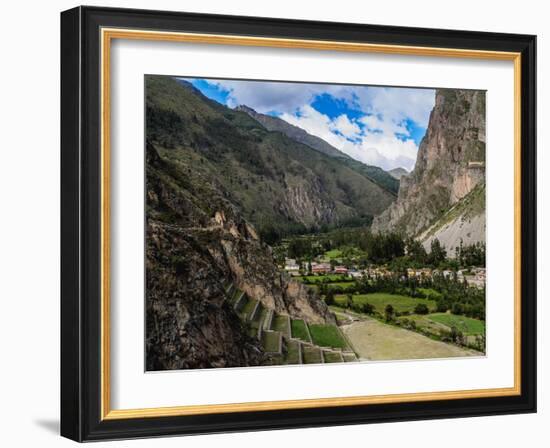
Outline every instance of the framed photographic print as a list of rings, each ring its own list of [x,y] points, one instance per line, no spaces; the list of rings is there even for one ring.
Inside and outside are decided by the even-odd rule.
[[[77,441],[536,412],[535,36],[86,7],[78,7],[61,14],[62,325],[61,434]]]

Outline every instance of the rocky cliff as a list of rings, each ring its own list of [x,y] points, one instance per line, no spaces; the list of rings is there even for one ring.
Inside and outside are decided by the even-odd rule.
[[[483,213],[483,218],[474,220],[477,234],[484,242],[485,148],[485,92],[481,91],[451,90],[443,89],[436,92],[435,105],[430,117],[427,131],[420,145],[414,170],[408,175],[402,176],[397,200],[385,211],[374,219],[372,227],[373,231],[382,231],[395,230],[428,242],[446,228],[446,241],[448,250],[462,238],[466,239],[473,229],[464,223],[466,218],[470,221]],[[474,200],[463,206],[457,205],[475,190],[479,186]],[[476,203],[475,207],[467,208],[469,203]],[[455,212],[448,213],[456,206]],[[483,199],[483,207],[478,206]]]
[[[233,284],[270,309],[314,322],[333,322],[334,318],[324,303],[303,285],[292,282],[277,270],[268,246],[260,242],[254,228],[240,216],[237,209],[226,199],[227,193],[214,179],[204,179],[200,174],[189,172],[180,164],[162,158],[153,144],[148,143],[146,151],[147,160],[146,287],[146,333],[147,370],[157,370],[261,365],[266,359],[257,340],[248,336],[246,330],[226,297],[226,285]]]

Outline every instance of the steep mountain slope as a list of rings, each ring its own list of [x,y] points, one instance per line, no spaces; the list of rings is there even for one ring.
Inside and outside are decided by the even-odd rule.
[[[408,172],[408,171],[403,168],[399,167],[388,171],[388,173],[397,179],[401,179],[402,176],[410,174]]]
[[[455,254],[455,248],[459,247],[461,243],[464,245],[470,245],[486,241],[485,190],[485,183],[480,183],[468,194],[451,207],[442,217],[438,219],[426,230],[416,238],[422,242],[426,250],[429,250],[431,243],[434,239],[438,239],[442,245],[446,247],[449,256],[453,257]]]
[[[396,202],[373,221],[372,230],[377,231],[397,230],[416,237],[423,234],[423,239],[442,231],[444,224],[448,229],[451,222],[462,219],[463,214],[450,213],[452,207],[472,192],[478,185],[483,186],[485,182],[485,91],[448,90],[437,90],[434,109],[431,114],[426,134],[420,145],[414,170],[408,175],[401,177],[398,198]],[[449,242],[462,238],[467,239],[471,229],[466,225],[451,224],[453,238],[449,237]],[[484,207],[475,207],[466,213],[471,221],[476,216],[484,213]],[[478,194],[484,197],[485,192],[484,187],[479,187]],[[476,225],[484,225],[484,218],[475,221]],[[484,241],[484,230],[478,234]],[[481,203],[481,199],[473,202]],[[464,208],[457,206],[460,211]]]
[[[379,167],[367,165],[352,158],[346,154],[335,148],[324,140],[310,134],[304,130],[285,121],[279,118],[259,113],[247,106],[241,105],[236,108],[237,111],[245,112],[265,127],[268,131],[280,132],[295,141],[303,144],[317,151],[340,160],[345,165],[374,182],[392,194],[397,195],[399,184],[394,177]]]
[[[207,99],[189,84],[181,83],[167,77],[149,76],[146,80],[147,120],[147,136],[158,147],[161,157],[177,162],[184,169],[201,176],[208,182],[214,181],[222,187],[227,200],[237,207],[243,218],[252,223],[264,240],[269,242],[287,234],[350,225],[365,225],[390,205],[395,198],[389,191],[356,170],[349,167],[339,159],[325,155],[278,132],[271,132],[245,112],[235,111]]]
[[[146,238],[146,370],[159,370],[260,365],[267,360],[256,338],[251,338],[229,302],[225,289],[228,284],[232,284],[261,302],[266,308],[313,322],[333,322],[334,318],[324,303],[303,285],[290,281],[277,270],[269,247],[260,242],[253,228],[241,218],[235,207],[226,199],[228,193],[214,180],[206,180],[201,172],[195,172],[178,162],[162,159],[153,143],[148,142],[146,150],[147,163],[146,204],[147,209]]]
[[[298,142],[306,145],[320,152],[333,157],[345,159],[351,158],[349,156],[335,148],[324,140],[310,134],[304,130],[285,121],[279,118],[259,113],[253,109],[245,105],[241,105],[234,109],[237,111],[245,112],[264,126],[267,130],[272,131],[280,132],[286,135],[290,138]]]

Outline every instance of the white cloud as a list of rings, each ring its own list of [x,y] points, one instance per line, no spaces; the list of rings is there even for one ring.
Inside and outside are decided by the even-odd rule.
[[[426,128],[435,102],[435,91],[430,89],[395,88],[383,87],[347,87],[331,94],[337,98],[345,100],[349,107],[366,115],[352,121],[347,115],[341,115],[332,120],[326,115],[320,113],[310,106],[302,106],[297,114],[283,114],[282,118],[294,125],[301,127],[310,133],[324,139],[332,145],[354,158],[368,164],[379,166],[385,169],[402,167],[410,171],[414,168],[418,147],[406,126],[406,120],[412,121],[419,127]]]
[[[374,132],[389,133],[398,133],[407,136],[411,135],[408,130],[402,123],[398,123],[390,119],[380,118],[375,115],[368,115],[361,118],[360,117],[360,121],[366,126],[369,131]]]
[[[421,126],[426,127],[428,123],[430,113],[433,108],[435,99],[435,90],[430,89],[408,88],[368,87],[366,88],[360,88],[355,90],[355,106],[360,110],[373,114],[380,114],[389,121],[396,123],[400,123],[404,120],[409,119]]]
[[[360,126],[349,119],[347,115],[343,114],[340,115],[332,121],[332,130],[338,132],[349,139],[355,139],[359,138],[362,132]]]
[[[435,99],[435,91],[431,89],[380,87],[368,86],[355,86],[278,82],[257,82],[234,80],[206,80],[207,82],[228,93],[227,105],[231,107],[244,104],[262,113],[276,111],[285,120],[325,140],[330,144],[358,160],[387,169],[399,167],[411,170],[414,166],[418,149],[406,125],[407,120],[413,121],[419,128],[426,128]],[[311,106],[316,97],[324,94],[330,95],[336,100],[343,100],[348,108],[360,114],[359,118],[354,119],[343,113],[332,119]]]
[[[405,168],[407,171],[411,171],[415,164],[418,147],[412,139],[403,140],[399,139],[393,135],[385,134],[369,133],[362,139],[360,143],[354,144],[351,142],[346,142],[340,149],[347,154],[354,158],[370,165],[375,165],[387,170],[399,167]]]
[[[342,148],[342,147],[346,141],[346,138],[333,132],[336,128],[335,123],[326,115],[322,114],[308,104],[299,108],[298,114],[293,114],[285,113],[280,117],[289,123],[299,127],[305,130],[309,133],[322,139],[338,149]]]
[[[232,107],[243,104],[254,109],[259,112],[264,113],[274,111],[281,113],[291,113],[305,104],[310,104],[316,96],[324,93],[328,93],[338,98],[342,98],[351,99],[346,86],[281,82],[257,82],[234,80],[204,80],[229,94],[227,106]]]
[[[383,132],[372,132],[368,130],[361,130],[357,123],[350,121],[346,115],[341,115],[334,119],[322,114],[311,106],[307,105],[299,108],[298,114],[284,114],[280,117],[288,122],[305,130],[311,134],[321,138],[338,149],[354,158],[367,164],[379,166],[386,170],[398,167],[402,167],[410,171],[414,166],[418,147],[412,139],[402,140],[396,137],[393,126],[378,118],[368,120],[372,127]],[[342,135],[336,134],[335,130],[340,131]],[[388,128],[391,132],[385,132]]]

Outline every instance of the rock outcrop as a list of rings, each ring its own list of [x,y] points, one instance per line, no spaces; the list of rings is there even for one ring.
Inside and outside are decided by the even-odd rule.
[[[233,284],[269,309],[313,322],[334,322],[334,317],[323,302],[304,286],[293,282],[277,270],[269,247],[261,243],[252,225],[244,220],[233,205],[226,199],[227,193],[214,180],[201,178],[200,174],[186,172],[176,163],[161,158],[153,144],[148,143],[146,151],[147,156],[146,295],[146,358],[147,370],[159,370],[261,365],[266,359],[257,338],[250,338],[226,296],[226,285]]]
[[[374,219],[372,227],[373,231],[396,231],[425,240],[442,230],[443,223],[436,223],[479,185],[485,185],[485,91],[451,90],[443,89],[436,92],[435,106],[430,116],[427,132],[420,145],[414,170],[408,175],[402,176],[397,200],[385,211]],[[462,238],[466,239],[471,230],[465,225],[451,224],[451,220],[462,219],[460,214],[456,215],[450,214],[454,219],[446,221],[448,235],[453,234],[452,241]],[[484,223],[483,231],[478,233],[484,242]],[[484,219],[474,221],[480,225]],[[467,219],[476,218],[470,214]],[[485,212],[483,207],[478,214]]]

